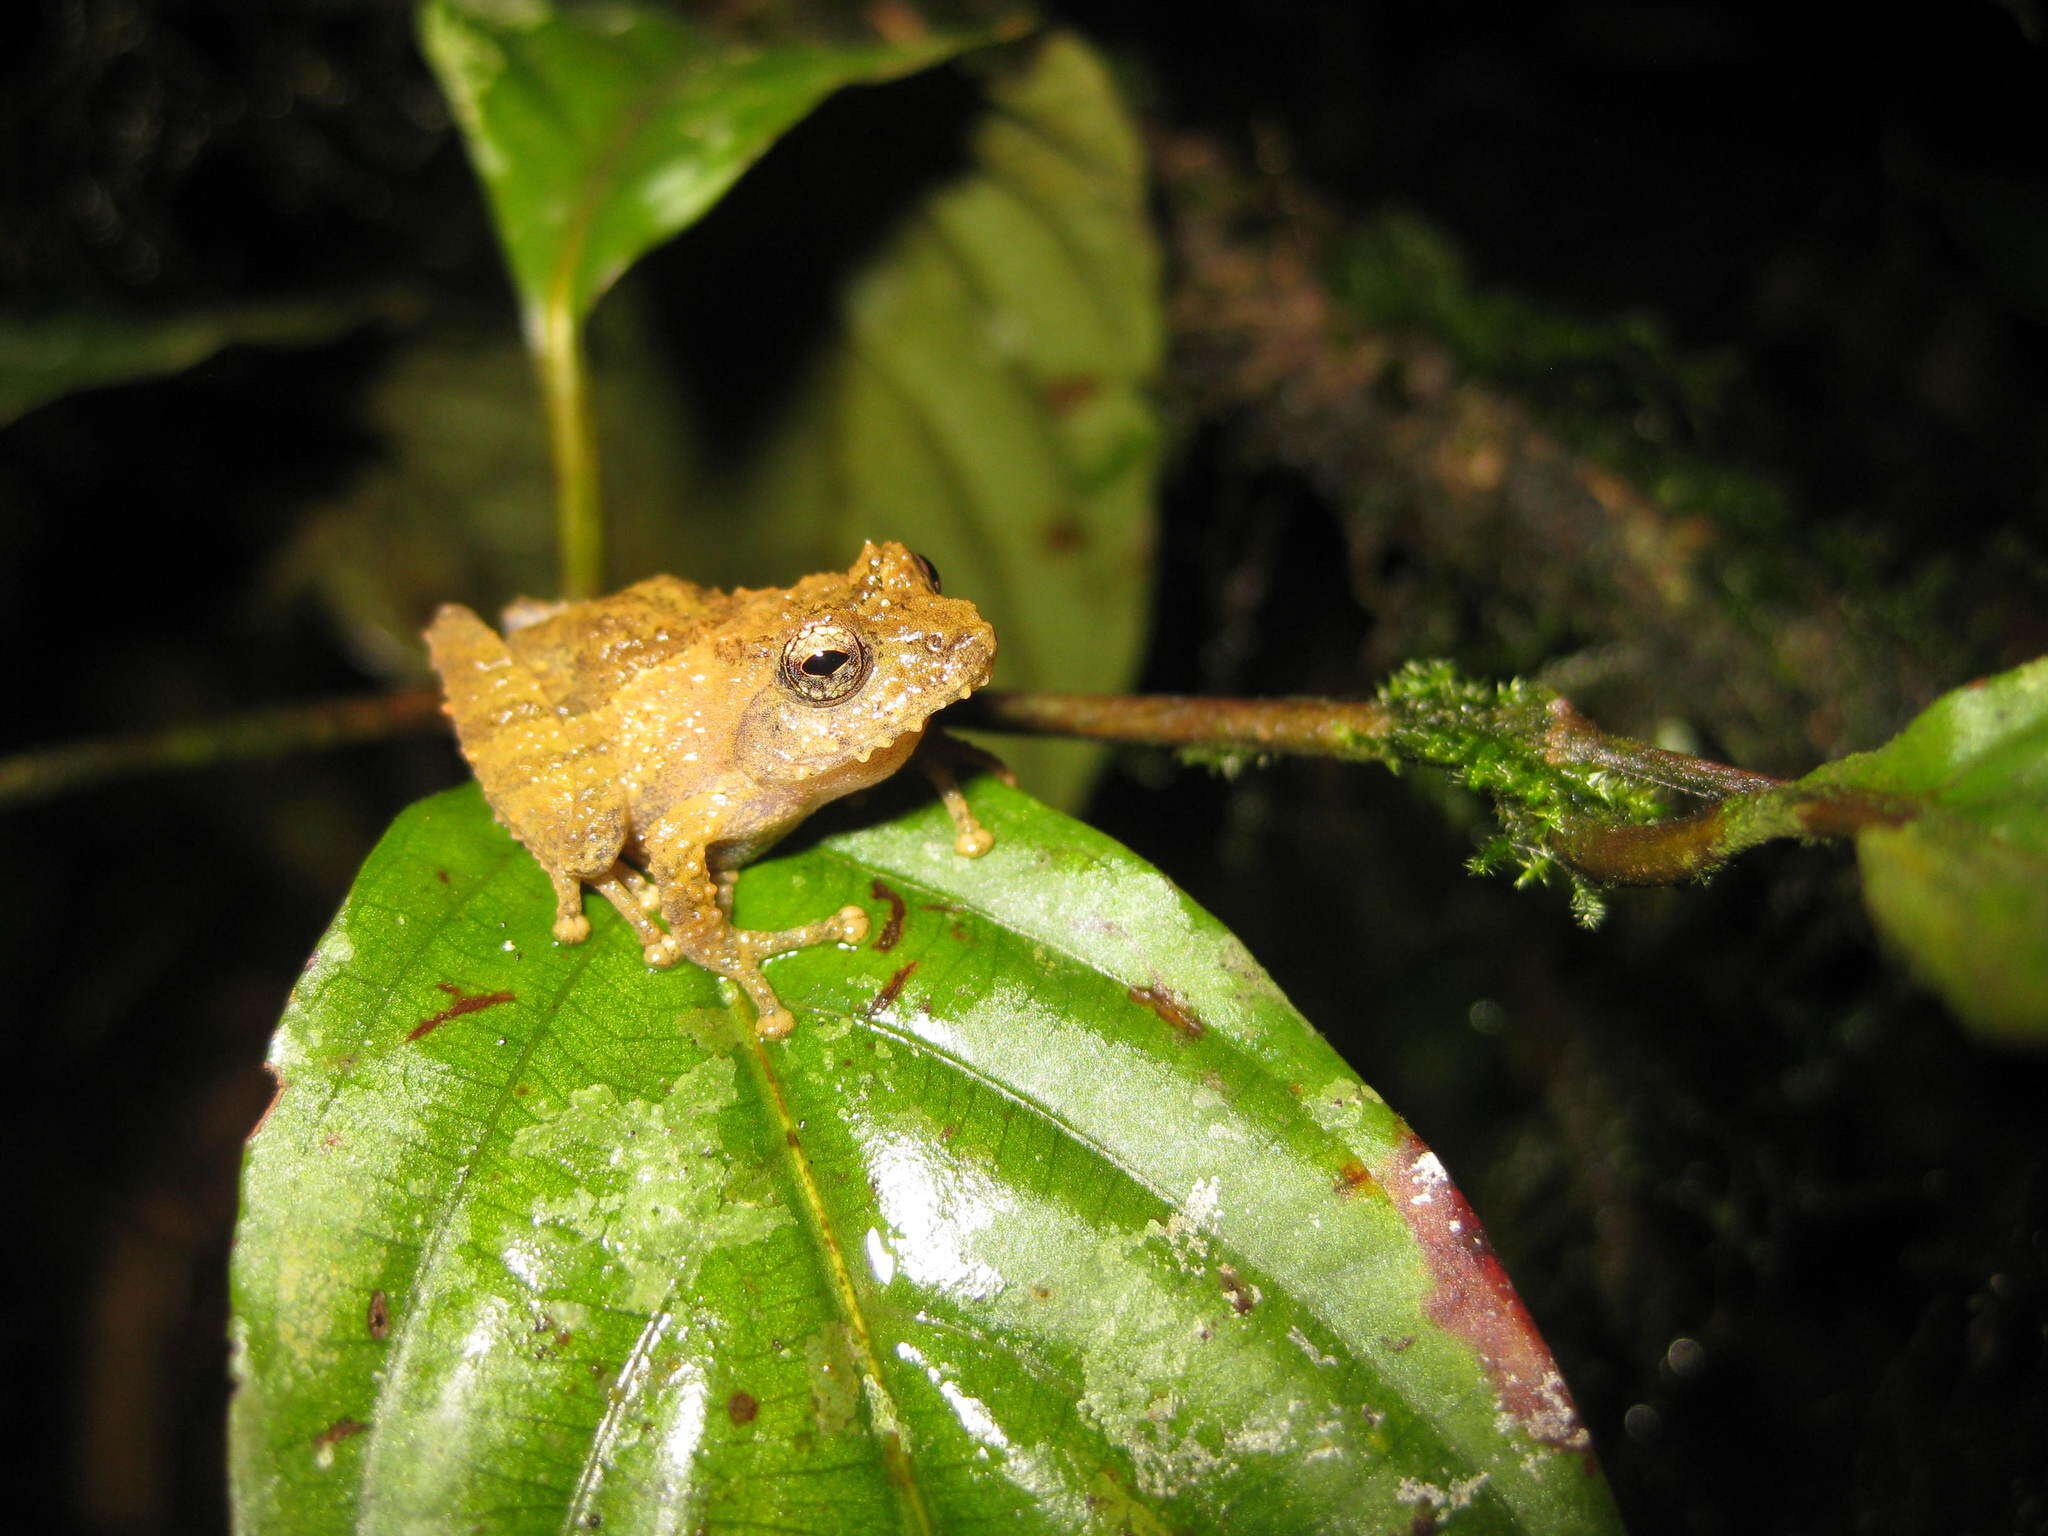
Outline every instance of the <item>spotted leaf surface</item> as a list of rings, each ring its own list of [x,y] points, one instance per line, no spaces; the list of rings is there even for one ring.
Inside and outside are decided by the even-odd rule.
[[[1228,933],[1128,851],[1014,791],[980,781],[972,794],[999,841],[984,860],[959,859],[941,812],[873,805],[743,875],[737,913],[746,926],[779,926],[858,901],[874,920],[865,946],[804,951],[771,966],[799,1025],[787,1041],[755,1041],[742,1003],[704,971],[648,972],[626,927],[594,902],[588,944],[552,944],[546,880],[467,787],[419,804],[393,825],[307,967],[272,1051],[279,1099],[250,1143],[235,1267],[234,1499],[243,1531],[950,1532],[990,1527],[1049,1532],[1613,1531],[1616,1522],[1565,1389],[1465,1205],[1433,1156],[1346,1068]]]

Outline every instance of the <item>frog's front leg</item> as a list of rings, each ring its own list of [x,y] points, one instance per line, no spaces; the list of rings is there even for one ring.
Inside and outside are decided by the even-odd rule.
[[[954,851],[962,857],[979,858],[994,846],[994,838],[977,817],[957,783],[956,768],[963,767],[990,772],[1013,789],[1018,781],[1006,764],[992,754],[935,728],[927,730],[912,761],[934,786],[956,828]]]
[[[859,906],[847,905],[828,918],[779,932],[735,929],[721,898],[721,885],[730,893],[731,873],[711,869],[708,842],[715,824],[707,817],[692,816],[687,806],[665,817],[642,836],[650,873],[657,888],[670,937],[680,955],[740,984],[756,1010],[756,1031],[765,1039],[787,1036],[795,1021],[761,971],[764,959],[823,943],[857,943],[866,937],[870,923]]]
[[[592,888],[607,899],[637,935],[643,947],[643,956],[647,964],[663,967],[673,964],[679,953],[675,941],[654,922],[649,914],[658,908],[653,885],[621,862],[608,874],[591,882]]]
[[[633,897],[643,912],[651,913],[660,911],[660,901],[658,892],[651,881],[631,866],[621,861],[615,871],[617,878]]]

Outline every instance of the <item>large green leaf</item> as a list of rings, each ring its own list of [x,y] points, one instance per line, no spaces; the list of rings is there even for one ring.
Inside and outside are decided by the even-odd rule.
[[[895,79],[987,39],[987,33],[955,34],[912,27],[898,40],[801,35],[761,41],[648,4],[552,5],[546,0],[429,0],[420,10],[421,42],[464,129],[473,160],[489,196],[518,292],[533,326],[549,311],[577,322],[637,258],[700,218],[754,161],[829,94],[851,83]]]
[[[1810,828],[1854,827],[1866,898],[1876,924],[1964,1023],[1989,1036],[2033,1043],[2048,1037],[2048,657],[1946,694],[1883,748],[1826,765],[1790,788]]]
[[[737,915],[759,927],[862,902],[876,920],[865,948],[808,951],[776,963],[772,979],[799,1019],[786,1042],[756,1042],[743,1009],[704,971],[647,972],[625,927],[605,911],[585,946],[552,945],[547,881],[467,787],[414,806],[376,849],[297,989],[272,1051],[280,1097],[250,1143],[235,1264],[234,1502],[243,1532],[694,1530],[1175,1532],[1612,1531],[1615,1519],[1553,1365],[1440,1164],[1295,1013],[1241,946],[1157,873],[1091,830],[985,780],[972,793],[1000,840],[985,860],[958,859],[944,815],[928,807],[778,855],[742,876]]]

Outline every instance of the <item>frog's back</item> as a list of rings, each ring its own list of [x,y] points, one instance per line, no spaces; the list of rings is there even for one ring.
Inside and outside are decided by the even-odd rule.
[[[603,598],[562,605],[543,617],[508,630],[505,642],[516,658],[533,672],[548,695],[571,714],[581,714],[606,704],[637,674],[674,657],[715,625],[727,593],[658,574]]]

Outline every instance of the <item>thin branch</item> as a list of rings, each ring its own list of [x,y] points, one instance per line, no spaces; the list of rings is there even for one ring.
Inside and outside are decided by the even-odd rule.
[[[1075,737],[1139,745],[1336,757],[1351,760],[1381,760],[1390,756],[1386,740],[1394,723],[1392,713],[1379,702],[1318,699],[1241,699],[1163,695],[1127,696],[983,691],[961,706],[953,722],[964,728],[1006,733]]]
[[[1837,834],[1894,813],[1890,807],[1786,797],[1783,781],[1605,733],[1562,699],[1538,713],[1477,711],[1470,725],[1501,740],[1520,736],[1552,763],[1592,768],[1667,787],[1714,803],[1695,814],[1643,824],[1575,816],[1548,839],[1555,854],[1592,879],[1616,883],[1666,883],[1703,873],[1735,851],[1767,836]],[[1393,762],[1409,753],[1396,747],[1402,707],[1378,701],[1090,695],[990,691],[978,695],[954,712],[951,724],[993,732],[1067,737],[1222,754],[1279,754]],[[24,804],[138,774],[258,760],[429,730],[442,724],[435,693],[423,689],[268,710],[158,731],[44,748],[0,760],[0,805]]]
[[[0,805],[28,804],[114,780],[147,773],[271,759],[297,752],[320,749],[426,731],[441,723],[437,693],[422,688],[401,693],[350,697],[253,712],[154,731],[35,749],[0,759]]]
[[[1552,724],[1546,738],[1546,754],[1553,762],[1568,762],[1623,773],[1700,798],[1716,800],[1733,795],[1750,795],[1782,787],[1784,780],[1707,759],[1678,753],[1605,732],[1563,698],[1551,703]]]
[[[1703,875],[1740,848],[1774,835],[1822,835],[1835,829],[1783,795],[1784,781],[1714,761],[1681,754],[1603,731],[1564,699],[1555,699],[1535,711],[1516,706],[1455,710],[1474,739],[1521,743],[1553,767],[1595,770],[1711,802],[1695,813],[1639,824],[1617,809],[1613,817],[1573,816],[1542,840],[1549,852],[1591,880],[1617,884],[1662,884]],[[1416,755],[1415,714],[1406,704],[1297,698],[1269,700],[1160,696],[1133,697],[984,692],[962,707],[957,723],[965,728],[1074,737],[1220,753],[1253,752],[1395,762]],[[1456,769],[1464,759],[1423,748],[1422,757]]]

